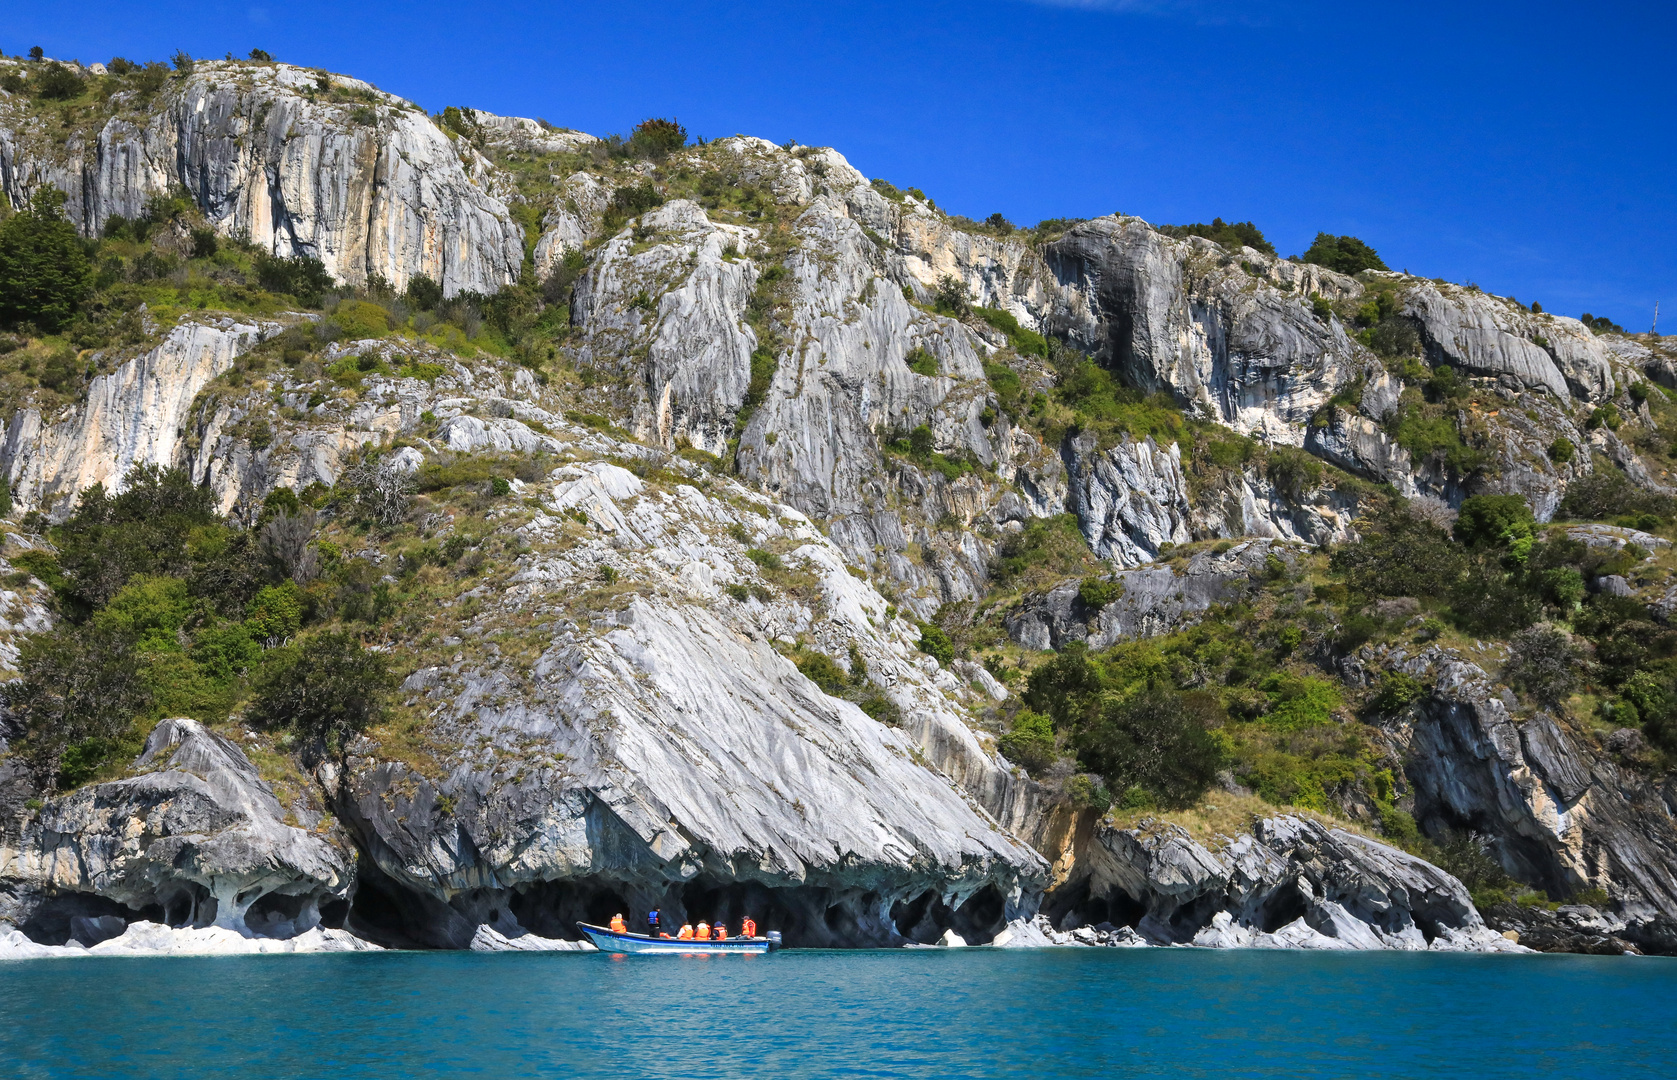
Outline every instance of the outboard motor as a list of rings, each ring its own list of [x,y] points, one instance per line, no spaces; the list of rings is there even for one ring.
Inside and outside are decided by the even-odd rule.
[[[782,947],[782,935],[780,931],[766,931],[766,935],[769,950],[774,951]]]

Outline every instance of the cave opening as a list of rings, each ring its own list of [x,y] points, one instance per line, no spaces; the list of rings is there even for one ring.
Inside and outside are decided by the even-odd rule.
[[[30,915],[28,920],[18,925],[18,930],[37,944],[63,946],[76,936],[75,919],[97,919],[114,916],[128,923],[139,921],[161,922],[165,918],[162,905],[154,904],[135,909],[109,898],[90,893],[71,892],[58,894],[45,899]]]
[[[1259,912],[1259,924],[1262,932],[1272,934],[1307,914],[1309,910],[1309,904],[1297,885],[1293,884],[1286,888],[1278,890],[1265,900]]]
[[[1056,929],[1069,931],[1080,927],[1107,924],[1135,929],[1147,912],[1146,904],[1119,888],[1095,892],[1090,879],[1084,879],[1065,886],[1045,898],[1041,911]]]
[[[602,879],[535,882],[517,889],[505,898],[505,906],[526,930],[541,937],[575,941],[583,936],[577,925],[579,921],[598,926],[608,926],[613,915],[622,913],[632,930],[644,930],[645,904],[632,904],[628,897],[629,889],[621,883]]]

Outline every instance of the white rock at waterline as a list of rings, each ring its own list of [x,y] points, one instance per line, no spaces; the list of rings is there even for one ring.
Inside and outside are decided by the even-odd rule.
[[[15,929],[0,936],[0,959],[24,959],[91,956],[177,956],[378,951],[380,947],[342,930],[315,928],[288,939],[246,937],[223,927],[173,928],[152,922],[135,922],[121,935],[88,948],[75,943],[62,946],[40,945]]]

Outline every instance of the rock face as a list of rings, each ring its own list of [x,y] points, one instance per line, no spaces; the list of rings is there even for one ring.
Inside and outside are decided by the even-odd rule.
[[[1461,883],[1431,864],[1375,841],[1302,818],[1281,816],[1261,821],[1214,853],[1174,826],[1138,830],[1098,827],[1085,864],[1088,876],[1055,896],[1050,908],[1062,931],[1098,923],[1127,925],[1152,944],[1192,944],[1212,948],[1246,947],[1373,950],[1518,951],[1518,947],[1485,926]]]
[[[221,318],[210,322],[185,322],[170,330],[158,346],[92,382],[86,399],[66,415],[45,420],[36,408],[15,412],[7,425],[4,445],[0,447],[0,463],[16,501],[22,508],[67,511],[79,493],[96,483],[118,492],[129,470],[138,465],[169,467],[179,464],[191,408],[197,393],[219,375],[231,369],[235,357],[273,327]]]
[[[1093,611],[1079,599],[1080,582],[1071,582],[1030,598],[1006,619],[1010,637],[1032,649],[1058,649],[1070,641],[1085,641],[1093,650],[1105,649],[1120,641],[1169,633],[1193,623],[1212,605],[1237,603],[1268,573],[1271,557],[1291,566],[1297,555],[1287,544],[1257,539],[1230,546],[1225,552],[1199,551],[1181,567],[1171,563],[1120,571],[1110,577],[1123,587],[1119,598]]]
[[[1404,313],[1414,319],[1434,360],[1476,374],[1494,377],[1507,376],[1522,386],[1545,389],[1563,402],[1573,397],[1590,402],[1605,401],[1614,395],[1616,357],[1608,347],[1577,320],[1533,314],[1471,288],[1420,282],[1405,291]]]
[[[606,566],[663,594],[637,598],[589,628],[558,622],[526,688],[514,692],[502,673],[422,668],[407,685],[433,703],[448,743],[479,748],[435,781],[396,763],[354,756],[334,782],[341,814],[369,858],[361,886],[384,895],[403,916],[384,925],[353,911],[350,928],[379,940],[401,933],[430,946],[468,947],[484,924],[506,937],[575,938],[574,921],[658,907],[672,923],[695,916],[771,919],[791,944],[885,944],[932,938],[952,924],[969,940],[987,940],[1011,918],[1031,914],[1047,865],[955,785],[956,777],[1005,815],[1010,781],[944,701],[944,692],[969,693],[950,674],[918,668],[897,629],[874,628],[886,601],[845,571],[840,554],[789,507],[778,506],[767,520],[689,487],[656,494],[620,466],[596,463],[559,469],[542,496],[553,514],[583,513],[600,526],[599,540],[560,554],[531,556],[515,579],[513,602],[521,604],[576,589]],[[813,687],[769,642],[798,634],[841,658],[854,642],[872,679],[912,717],[897,731]],[[725,530],[749,525],[766,541],[779,535],[799,544],[786,559],[817,580],[814,606],[724,598],[723,585],[752,580],[752,565]],[[543,515],[524,528],[533,544],[562,524]]]
[[[44,183],[68,192],[67,211],[87,236],[97,235],[112,216],[139,217],[150,198],[184,186],[222,236],[244,236],[278,256],[317,256],[333,276],[358,286],[375,272],[401,290],[412,276],[426,274],[451,294],[462,290],[492,292],[516,279],[522,256],[522,232],[503,203],[468,175],[479,167],[476,151],[444,131],[417,106],[356,80],[286,65],[199,61],[190,74],[176,76],[149,102],[125,91],[124,107],[100,128],[60,141],[0,99],[0,182],[13,205],[21,205]]]
[[[1052,318],[1070,337],[1144,391],[1170,393],[1185,407],[1266,441],[1300,445],[1307,420],[1343,386],[1348,385],[1375,363],[1371,354],[1351,340],[1338,320],[1317,318],[1299,297],[1311,293],[1334,297],[1359,294],[1362,288],[1353,280],[1315,266],[1274,261],[1249,248],[1242,252],[1245,269],[1210,240],[1167,238],[1139,219],[1116,216],[1083,223],[1049,246],[1045,259],[1064,290]]]
[[[217,927],[244,937],[291,938],[320,925],[325,907],[340,917],[353,880],[352,861],[327,835],[286,822],[286,812],[239,747],[192,720],[171,719],[157,725],[135,765],[141,772],[133,778],[92,785],[48,802],[0,850],[0,915],[40,943],[63,944],[76,930],[104,937],[114,927],[76,926],[76,919],[115,917],[123,922],[149,919],[174,926]]]
[[[1677,834],[1668,811],[1670,797],[1545,713],[1515,715],[1513,694],[1498,687],[1482,668],[1444,650],[1431,647],[1412,657],[1396,651],[1367,658],[1420,679],[1432,687],[1429,697],[1382,723],[1407,753],[1407,777],[1414,786],[1415,818],[1429,835],[1470,831],[1490,839],[1492,851],[1510,875],[1562,897],[1598,887],[1609,895],[1634,933],[1656,933],[1655,924],[1677,922]]]

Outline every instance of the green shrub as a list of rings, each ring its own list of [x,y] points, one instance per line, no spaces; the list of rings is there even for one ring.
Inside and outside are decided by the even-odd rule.
[[[1590,313],[1586,312],[1580,316],[1580,321],[1598,335],[1609,332],[1624,333],[1623,327],[1604,316],[1594,316]]]
[[[1593,410],[1585,425],[1587,430],[1593,430],[1604,427],[1617,432],[1623,422],[1621,415],[1614,404],[1608,403]]]
[[[1509,546],[1532,537],[1535,526],[1535,518],[1524,496],[1511,495],[1483,495],[1468,497],[1462,504],[1452,533],[1458,541],[1471,547]]]
[[[1438,415],[1427,411],[1439,407],[1431,406],[1426,408],[1402,407],[1388,427],[1394,441],[1405,449],[1419,462],[1429,458],[1440,459],[1456,476],[1465,476],[1479,468],[1484,455],[1465,444],[1453,414]]]
[[[73,614],[79,618],[110,601],[135,574],[177,574],[188,567],[187,537],[200,527],[217,525],[213,492],[194,485],[185,470],[138,466],[128,474],[122,494],[108,497],[100,484],[83,491],[73,515],[56,531],[63,585],[59,595]]]
[[[1433,595],[1455,582],[1466,569],[1465,556],[1442,529],[1409,514],[1398,506],[1378,512],[1364,527],[1362,542],[1337,548],[1329,562],[1334,571],[1343,576],[1350,591],[1365,598],[1394,597],[1419,597]]]
[[[1054,578],[1079,571],[1086,562],[1092,561],[1087,543],[1081,533],[1076,515],[1065,514],[1047,519],[1031,519],[1020,532],[1008,534],[1000,544],[991,570],[998,584],[1006,587],[1023,587],[1046,582]]]
[[[131,639],[121,632],[103,627],[61,625],[53,630],[24,637],[18,660],[20,678],[7,686],[8,706],[26,731],[20,751],[48,792],[86,781],[106,761],[132,748],[123,741],[151,700]]]
[[[1121,386],[1109,371],[1088,360],[1080,360],[1063,372],[1055,392],[1057,398],[1076,413],[1077,425],[1115,433],[1124,433],[1137,440],[1152,436],[1158,442],[1181,441],[1187,438],[1188,428],[1181,412],[1169,398],[1163,395],[1148,397],[1135,390]]]
[[[1370,706],[1378,713],[1393,713],[1427,695],[1428,689],[1419,679],[1400,671],[1389,671],[1384,674],[1379,691],[1370,701]]]
[[[194,604],[185,581],[175,577],[141,573],[129,580],[93,618],[94,627],[122,636],[143,651],[180,651],[180,634],[193,612]]]
[[[85,88],[84,80],[62,64],[55,61],[46,65],[36,77],[35,82],[39,96],[44,99],[66,101],[71,100],[81,95]]]
[[[764,570],[778,571],[784,568],[783,561],[779,555],[757,548],[750,548],[745,553],[748,559]]]
[[[1332,723],[1332,712],[1342,704],[1341,695],[1333,683],[1316,677],[1277,673],[1266,678],[1260,686],[1270,700],[1270,707],[1263,720],[1264,726],[1283,731],[1295,731]]]
[[[1059,754],[1052,723],[1047,716],[1028,710],[1022,710],[1014,719],[1010,730],[998,740],[998,749],[1007,759],[1020,765],[1033,775],[1041,772],[1058,760]]]
[[[1284,498],[1294,502],[1300,501],[1306,493],[1315,489],[1321,485],[1325,472],[1323,464],[1308,452],[1291,447],[1277,446],[1267,452],[1264,468],[1266,476]]]
[[[1549,458],[1558,464],[1568,464],[1575,458],[1576,449],[1571,441],[1563,437],[1558,437],[1550,445],[1547,452]]]
[[[650,118],[642,121],[633,128],[629,141],[632,154],[659,159],[686,146],[688,138],[688,131],[674,119]]]
[[[1522,631],[1514,636],[1510,643],[1510,656],[1504,667],[1503,677],[1511,685],[1530,694],[1538,703],[1550,708],[1557,708],[1578,684],[1581,657],[1569,634],[1554,626],[1543,624]]]
[[[443,292],[441,286],[427,275],[421,274],[413,276],[409,281],[404,295],[408,303],[415,309],[426,311],[432,311],[443,302]]]
[[[920,635],[918,646],[920,651],[935,658],[940,664],[946,667],[954,662],[954,645],[944,630],[934,624],[922,622],[918,624]]]
[[[1431,853],[1433,863],[1458,879],[1467,889],[1476,907],[1485,908],[1507,902],[1515,883],[1487,851],[1486,842],[1475,834],[1469,833],[1455,836]]]
[[[1677,509],[1677,500],[1636,486],[1625,474],[1604,458],[1598,458],[1592,474],[1571,481],[1558,509],[1557,517],[1579,520],[1610,520],[1621,516],[1648,513],[1669,520]]]
[[[971,309],[970,295],[964,282],[956,276],[947,274],[939,278],[933,294],[934,307],[939,312],[959,317],[968,314]]]
[[[395,683],[383,654],[367,651],[352,633],[328,632],[311,636],[299,644],[269,651],[257,681],[249,714],[253,722],[273,728],[289,727],[305,737],[321,739],[329,747],[341,750],[347,739],[383,718],[387,699]]]
[[[1109,789],[1125,790],[1133,786],[1143,787],[1166,807],[1191,805],[1211,784],[1224,760],[1221,744],[1210,729],[1222,721],[1213,698],[1203,693],[1180,694],[1161,687],[1150,687],[1128,699],[1108,702],[1095,719],[1078,726],[1069,737],[1083,765],[1105,777]]]
[[[1304,253],[1303,262],[1320,265],[1343,274],[1354,275],[1365,270],[1386,270],[1387,268],[1375,250],[1356,237],[1318,233],[1309,249]]]
[[[662,205],[665,200],[650,180],[645,180],[636,185],[619,187],[614,192],[609,209],[621,218],[635,217]]]
[[[278,645],[297,632],[302,625],[304,613],[304,597],[295,583],[288,581],[278,586],[267,586],[261,589],[247,606],[246,631],[253,639]]]
[[[1237,250],[1242,246],[1251,248],[1272,256],[1277,254],[1276,250],[1259,229],[1250,221],[1225,223],[1220,217],[1215,217],[1209,225],[1199,223],[1179,226],[1166,225],[1157,227],[1160,232],[1173,237],[1199,236],[1210,239],[1228,249]]]
[[[0,325],[30,324],[42,332],[55,333],[70,321],[91,284],[91,265],[74,227],[63,214],[65,194],[52,186],[42,186],[22,211],[0,221]]]
[[[1379,355],[1388,358],[1399,358],[1417,356],[1420,351],[1421,342],[1419,334],[1414,325],[1409,320],[1399,317],[1387,317],[1359,334],[1359,339]]]
[[[1022,327],[1011,313],[997,308],[974,307],[972,312],[989,325],[1005,334],[1015,351],[1021,355],[1033,355],[1046,359],[1048,355],[1047,339],[1041,334]]]
[[[1125,591],[1125,583],[1120,580],[1105,579],[1098,577],[1087,577],[1079,584],[1078,597],[1082,604],[1093,613],[1097,613],[1122,597]]]
[[[904,356],[904,364],[912,371],[917,374],[928,377],[936,376],[939,371],[939,365],[936,357],[923,347],[917,347]]]
[[[822,652],[805,649],[798,652],[794,659],[794,663],[802,674],[828,694],[834,696],[841,696],[848,681],[848,675],[840,665]]]
[[[331,318],[347,340],[357,340],[381,337],[390,330],[388,313],[382,306],[365,301],[347,300],[340,303]]]
[[[333,289],[336,284],[319,259],[309,256],[286,259],[259,252],[255,258],[255,267],[259,285],[266,290],[291,296],[306,306],[318,307],[325,293]]]
[[[1574,610],[1583,600],[1587,591],[1582,573],[1576,568],[1568,566],[1544,569],[1537,574],[1536,581],[1540,592],[1547,601],[1567,612]]]
[[[1327,299],[1313,292],[1310,297],[1312,311],[1316,318],[1325,323],[1330,322],[1334,313],[1332,305]]]

